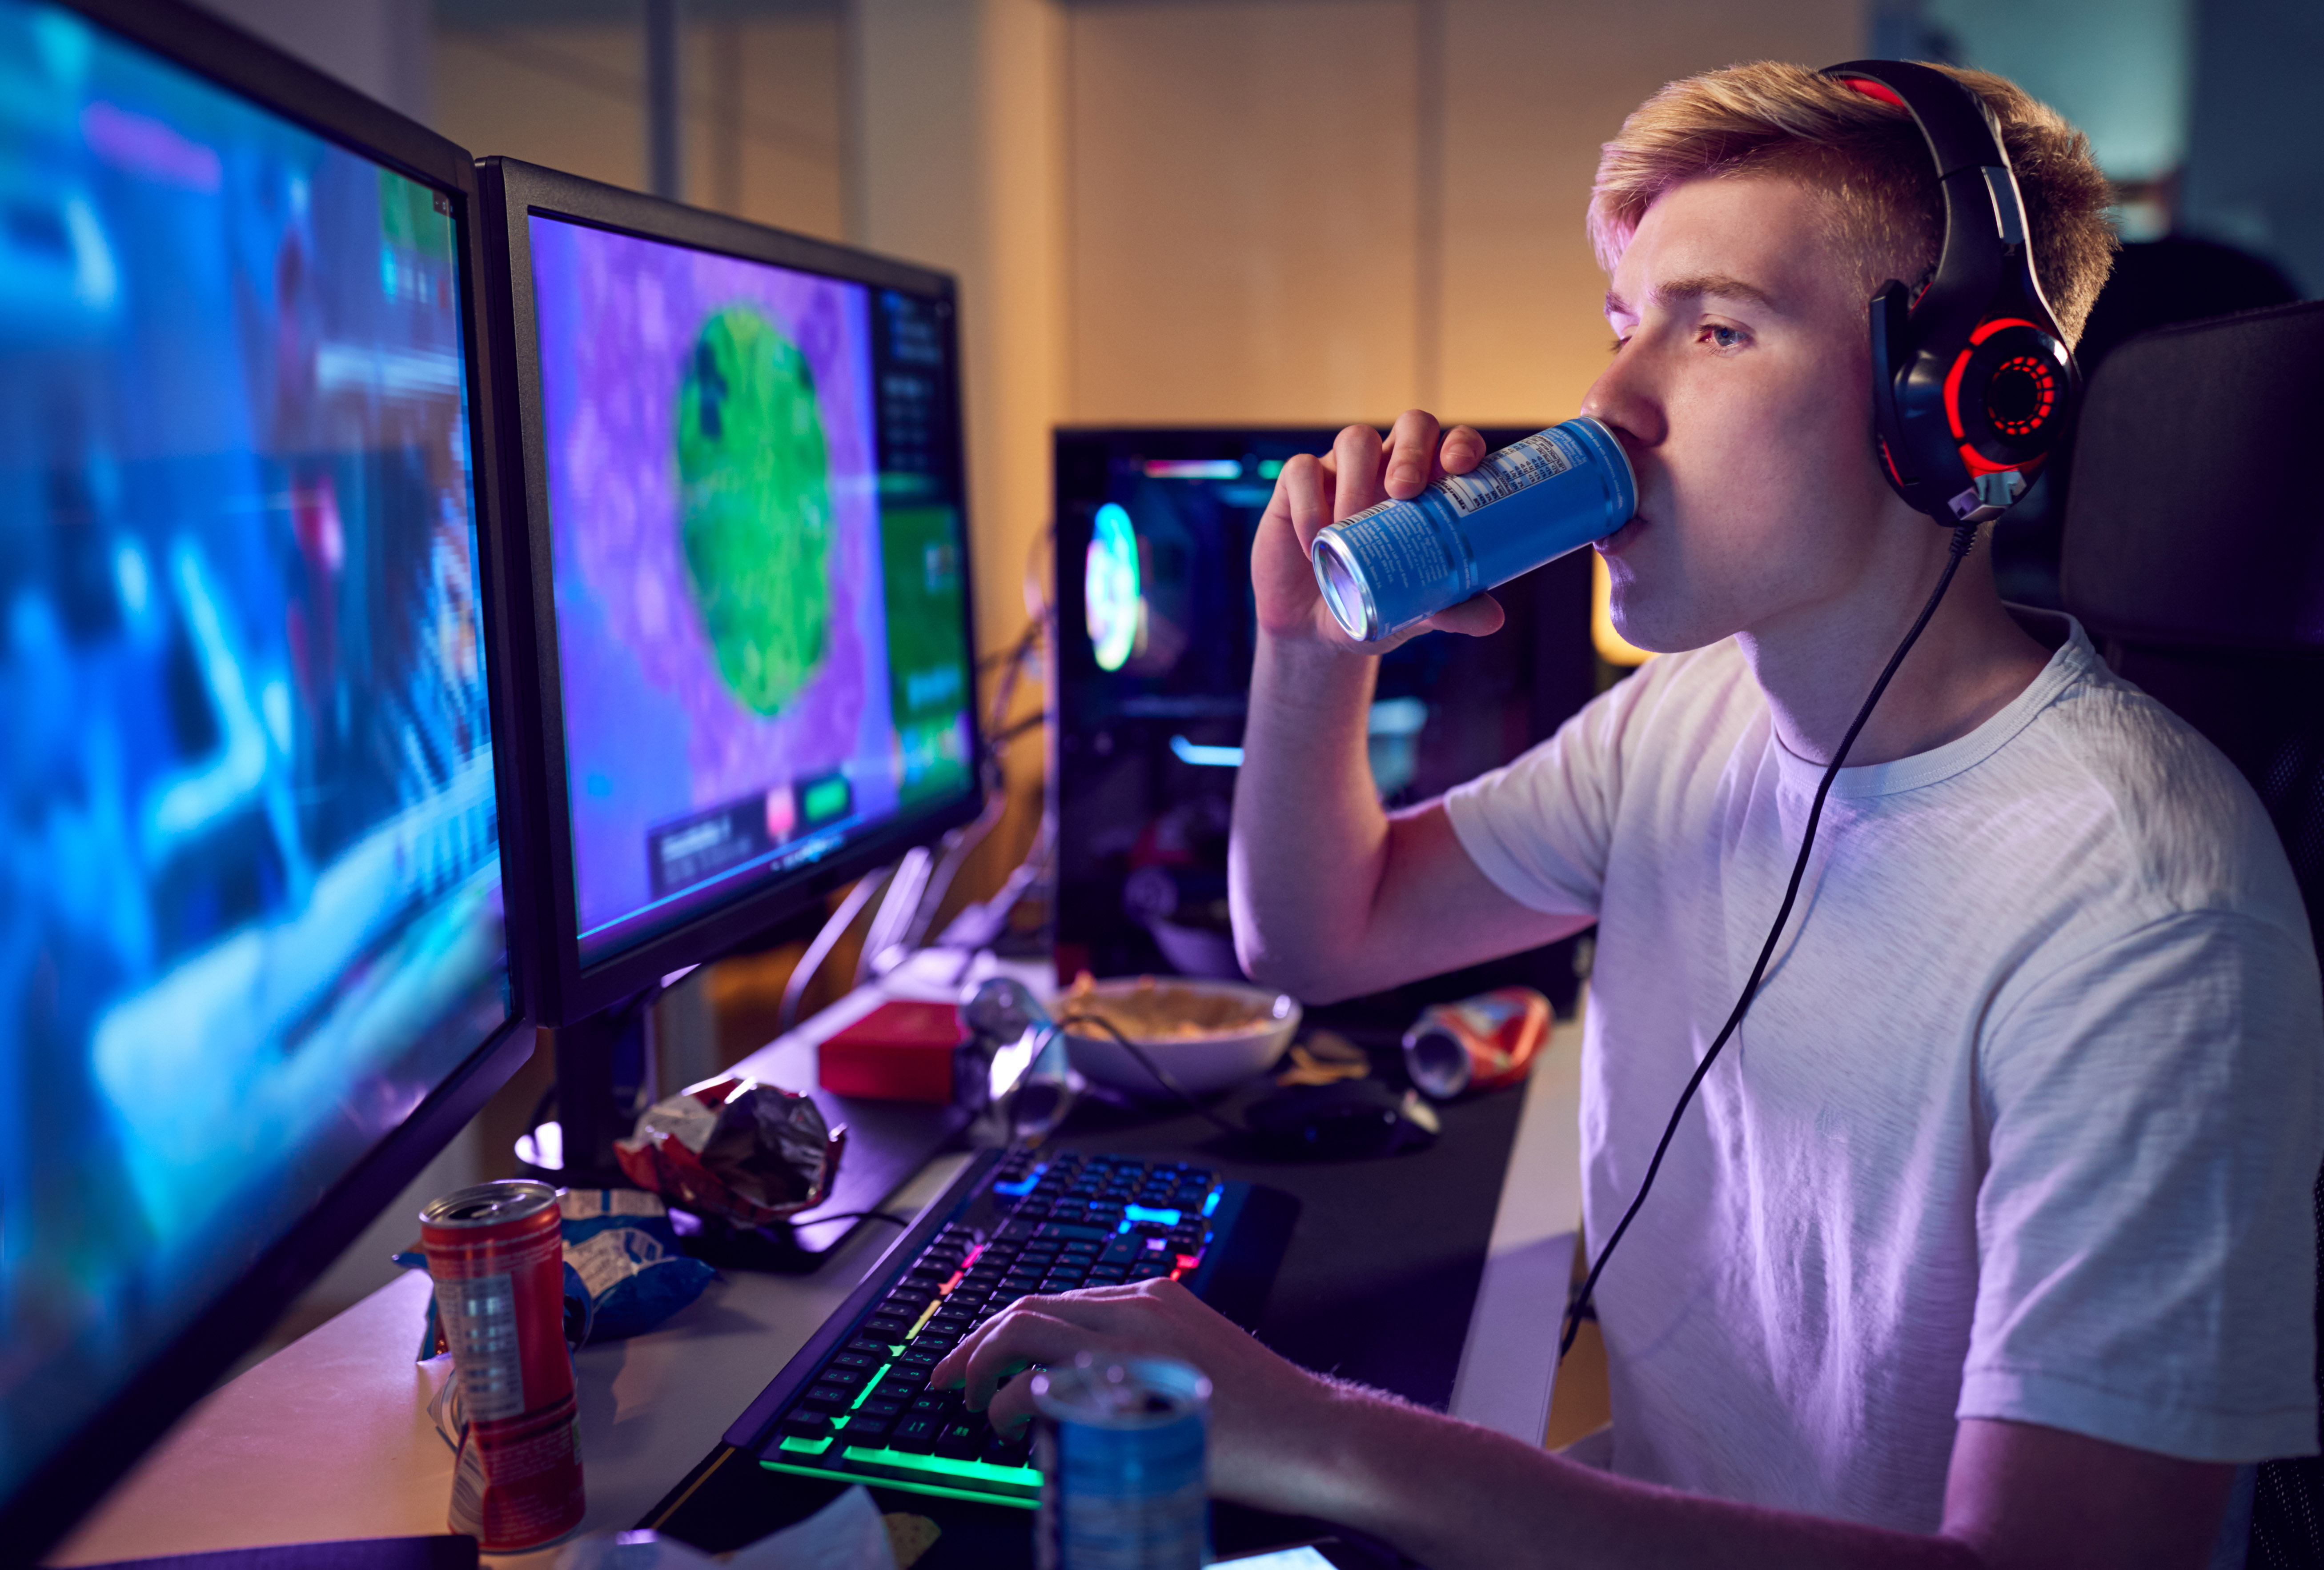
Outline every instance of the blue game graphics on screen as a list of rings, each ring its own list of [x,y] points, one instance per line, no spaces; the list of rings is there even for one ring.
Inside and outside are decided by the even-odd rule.
[[[945,343],[931,299],[533,214],[529,220],[578,947],[586,965],[808,865],[881,826],[962,800],[973,789],[962,518],[935,404],[947,395]]]
[[[447,200],[61,9],[0,0],[0,707],[7,725],[0,883],[0,1496],[254,1261],[505,1019],[507,998],[455,230]]]

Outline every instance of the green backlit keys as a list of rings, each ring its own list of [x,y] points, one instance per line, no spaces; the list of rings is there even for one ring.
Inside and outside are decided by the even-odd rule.
[[[947,1497],[967,1497],[1030,1509],[1038,1502],[1042,1480],[1039,1471],[1029,1466],[1003,1466],[978,1460],[963,1460],[867,1446],[846,1446],[840,1456],[846,1463],[841,1475],[852,1474],[877,1480],[885,1485]],[[833,1477],[835,1470],[826,1454],[835,1442],[829,1438],[811,1441],[788,1437],[761,1463],[769,1469],[826,1479]],[[799,1464],[810,1457],[823,1458],[823,1464]]]
[[[996,1171],[988,1196],[964,1207],[882,1287],[882,1292],[781,1416],[779,1440],[759,1457],[769,1469],[830,1481],[853,1477],[880,1486],[1032,1509],[1042,1486],[1025,1437],[1005,1439],[961,1405],[959,1393],[927,1388],[934,1364],[979,1324],[1022,1296],[1166,1275],[1186,1277],[1201,1264],[1224,1189],[1208,1171],[1182,1163],[1020,1152]]]

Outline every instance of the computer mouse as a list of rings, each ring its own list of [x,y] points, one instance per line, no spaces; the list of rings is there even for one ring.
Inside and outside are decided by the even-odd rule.
[[[1250,1105],[1243,1121],[1263,1143],[1281,1152],[1331,1160],[1388,1154],[1433,1144],[1441,1126],[1436,1112],[1414,1091],[1401,1091],[1378,1079],[1368,1077],[1280,1089]]]

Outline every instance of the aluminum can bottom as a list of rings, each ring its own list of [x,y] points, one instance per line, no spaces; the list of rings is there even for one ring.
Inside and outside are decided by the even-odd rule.
[[[493,1553],[539,1547],[579,1527],[586,1512],[579,1446],[577,1399],[571,1394],[541,1412],[500,1422],[471,1422],[463,1436],[456,1462],[447,1523],[453,1533],[475,1537],[481,1552]]]

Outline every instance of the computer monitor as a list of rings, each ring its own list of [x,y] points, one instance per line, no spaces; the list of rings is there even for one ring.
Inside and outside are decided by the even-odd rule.
[[[472,161],[452,144],[202,14],[156,0],[0,0],[0,712],[7,719],[0,847],[0,1543],[28,1562],[248,1345],[502,1083],[530,1051],[506,967],[478,510],[487,454],[470,281],[479,268]]]
[[[1238,977],[1227,907],[1226,849],[1257,629],[1249,567],[1252,537],[1286,458],[1330,451],[1333,429],[1062,429],[1055,436],[1056,749],[1053,771],[1058,834],[1057,970],[1061,983],[1084,969],[1101,977],[1154,972]],[[1430,633],[1382,657],[1368,741],[1374,782],[1391,806],[1425,799],[1516,757],[1589,701],[1601,676],[1590,636],[1590,554],[1578,552],[1498,591],[1509,620],[1486,639]],[[1568,1010],[1578,988],[1572,941],[1310,1015],[1352,1033],[1398,1033],[1423,1004],[1507,984],[1533,985]],[[1494,448],[1531,432],[1530,428],[1483,431]]]
[[[597,1012],[807,909],[836,886],[974,816],[982,807],[952,283],[946,275],[495,157],[481,164],[497,288],[505,288],[511,432],[524,455],[510,490],[528,520],[528,550],[511,565],[525,702],[521,773],[533,864],[535,998],[544,1022],[569,1022]]]

